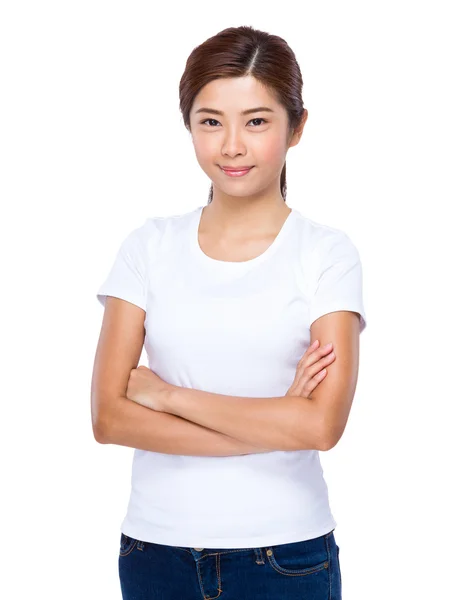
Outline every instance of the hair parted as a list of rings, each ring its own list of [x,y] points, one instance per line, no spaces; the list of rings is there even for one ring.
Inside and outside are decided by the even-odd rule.
[[[303,78],[295,56],[285,40],[278,36],[246,26],[226,28],[196,47],[189,56],[179,86],[180,109],[186,129],[191,130],[189,115],[196,96],[204,86],[215,79],[246,76],[251,75],[272,91],[278,102],[285,107],[288,114],[289,132],[299,125],[304,111],[302,96]],[[286,161],[280,177],[280,191],[285,202],[286,200]],[[212,184],[209,193],[208,204],[212,201],[213,193]]]

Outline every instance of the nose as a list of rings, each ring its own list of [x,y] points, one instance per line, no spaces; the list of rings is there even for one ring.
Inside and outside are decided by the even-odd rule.
[[[246,148],[241,135],[237,128],[233,128],[228,130],[225,135],[222,147],[222,154],[231,157],[233,157],[239,154],[243,156],[246,154]]]

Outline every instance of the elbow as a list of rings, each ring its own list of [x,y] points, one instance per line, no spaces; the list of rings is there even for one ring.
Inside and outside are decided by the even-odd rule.
[[[93,433],[95,441],[101,444],[102,444],[106,443],[105,439],[105,435],[103,429],[101,428],[97,425],[98,426],[93,426]]]
[[[106,444],[109,443],[111,429],[111,425],[113,421],[113,408],[115,408],[115,404],[109,401],[107,402],[101,402],[95,397],[91,399],[91,417],[92,429],[95,441],[102,444]]]
[[[318,412],[318,420],[316,424],[316,429],[317,433],[316,440],[316,449],[323,452],[331,450],[337,443],[340,436],[337,435],[335,424],[330,422],[329,416],[320,411]]]
[[[103,434],[94,429],[93,434],[94,432],[94,438],[97,443],[104,444],[106,443],[105,438]]]
[[[94,422],[92,426],[95,441],[101,444],[107,444],[109,439],[108,432],[109,428],[106,425],[105,420],[99,420]]]
[[[328,451],[335,447],[340,439],[343,433],[339,433],[334,430],[330,428],[326,428],[322,433],[320,437],[320,444],[319,451]]]
[[[329,438],[324,437],[326,438],[322,438],[321,442],[318,449],[323,452],[331,450],[336,444],[336,442],[335,442]]]

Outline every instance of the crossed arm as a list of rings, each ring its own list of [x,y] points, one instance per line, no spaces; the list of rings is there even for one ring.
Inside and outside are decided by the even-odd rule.
[[[311,340],[316,339],[333,342],[336,359],[327,369],[327,375],[310,397],[288,396],[269,398],[252,398],[223,395],[187,388],[176,387],[162,413],[152,412],[153,423],[152,446],[149,441],[150,422],[143,417],[149,410],[124,399],[120,413],[116,419],[116,428],[112,427],[105,443],[115,443],[162,452],[170,452],[174,454],[210,455],[210,451],[202,448],[202,444],[217,447],[216,456],[264,451],[314,449],[327,450],[336,445],[343,433],[349,414],[357,381],[359,354],[359,318],[356,312],[337,311],[322,316],[311,325]],[[133,424],[128,417],[134,414]],[[190,451],[182,450],[189,445]]]
[[[263,398],[241,397],[217,394],[189,388],[175,388],[168,400],[164,411],[258,447],[263,447],[274,450],[323,449],[322,435],[323,425],[321,414],[313,400],[304,397],[290,396]]]
[[[319,384],[310,397],[288,396],[269,398],[251,398],[222,395],[188,388],[176,388],[169,397],[165,411],[253,445],[279,450],[296,450],[309,449],[328,450],[336,444],[342,435],[347,422],[357,382],[359,355],[359,317],[357,313],[346,311],[338,311],[321,316],[311,325],[311,339],[331,341],[337,358],[327,369],[327,377]]]

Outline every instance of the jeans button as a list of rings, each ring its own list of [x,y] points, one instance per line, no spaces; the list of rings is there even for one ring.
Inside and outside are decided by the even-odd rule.
[[[199,551],[201,551],[205,549],[203,548],[194,548],[194,550]]]

